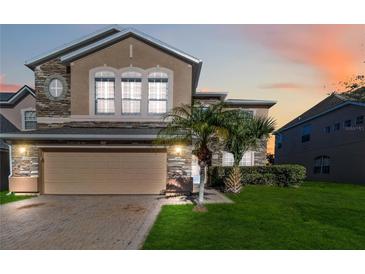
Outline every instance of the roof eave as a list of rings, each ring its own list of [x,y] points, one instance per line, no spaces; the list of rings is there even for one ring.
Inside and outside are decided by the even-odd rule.
[[[277,102],[278,101],[264,100],[255,100],[247,101],[243,100],[241,101],[228,100],[224,101],[224,103],[229,106],[231,105],[234,106],[262,106],[270,108],[276,104]]]
[[[336,106],[330,109],[320,113],[316,115],[314,115],[306,119],[301,120],[303,121],[298,121],[298,122],[290,126],[284,126],[276,131],[275,130],[274,134],[277,134],[292,128],[309,121],[321,116],[338,109],[343,107],[347,105],[355,105],[365,107],[365,103],[352,101],[344,101],[343,103]]]
[[[104,38],[101,37],[106,37],[113,34],[117,33],[121,30],[115,25],[114,26],[110,26],[96,32],[94,32],[88,35],[74,41],[54,50],[45,54],[43,54],[30,60],[25,62],[25,66],[26,66],[32,70],[37,66],[48,60],[50,60],[76,48],[80,48],[83,45],[92,43],[92,41],[97,41]]]

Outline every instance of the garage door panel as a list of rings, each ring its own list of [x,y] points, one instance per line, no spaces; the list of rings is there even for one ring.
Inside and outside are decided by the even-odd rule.
[[[51,194],[158,194],[165,189],[166,183],[166,153],[160,152],[156,153],[146,152],[94,152],[44,152],[44,193]]]
[[[162,186],[159,184],[138,185],[132,184],[124,184],[122,189],[118,183],[92,184],[93,185],[76,182],[71,183],[56,183],[50,184],[45,187],[45,193],[52,194],[160,194],[165,188],[159,188]],[[156,193],[156,189],[160,189],[160,192]]]

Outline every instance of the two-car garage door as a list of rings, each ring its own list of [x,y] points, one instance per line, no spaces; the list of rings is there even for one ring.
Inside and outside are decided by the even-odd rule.
[[[160,194],[166,187],[166,152],[142,151],[132,151],[128,152],[120,151],[49,151],[43,153],[43,193],[48,194]]]

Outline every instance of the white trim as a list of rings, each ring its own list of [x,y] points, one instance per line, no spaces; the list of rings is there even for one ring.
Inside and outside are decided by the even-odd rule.
[[[35,97],[35,95],[31,89],[27,86],[26,85],[24,86],[19,90],[10,98],[6,101],[0,101],[0,104],[3,105],[8,104],[12,104],[14,100],[15,101],[16,101],[18,97],[22,96],[23,93],[27,91],[28,92],[34,97]]]
[[[117,108],[116,101],[118,100],[117,95],[118,93],[119,95],[118,88],[117,80],[118,74],[118,70],[112,67],[104,66],[100,66],[102,67],[97,67],[90,70],[89,73],[89,115],[92,116],[116,116],[118,110]],[[100,114],[96,114],[95,93],[95,74],[101,71],[108,71],[114,73],[115,84],[114,85],[114,105],[115,109],[114,110],[114,114],[104,114],[106,115]]]
[[[158,114],[148,113],[148,75],[153,72],[164,72],[168,74],[168,89],[167,112],[173,108],[173,88],[174,74],[172,70],[164,67],[154,67],[146,69],[131,66],[117,69],[109,66],[102,66],[94,68],[89,71],[89,115],[72,115],[72,119],[80,119],[94,121],[100,120],[101,121],[162,121],[162,114]],[[95,114],[95,74],[101,70],[112,71],[115,75],[115,110],[114,114]],[[141,113],[133,114],[123,114],[122,111],[121,88],[121,74],[128,71],[136,71],[142,74],[142,88],[141,109]]]
[[[27,108],[21,109],[21,125],[22,131],[28,131],[35,130],[35,128],[33,129],[26,129],[25,126],[25,112],[30,111],[36,112],[35,108],[31,107]],[[37,122],[37,118],[36,116],[36,120]]]
[[[112,25],[107,27],[106,27],[89,34],[64,45],[60,47],[50,51],[46,53],[35,57],[25,62],[25,65],[31,67],[35,65],[43,60],[48,58],[48,57],[62,53],[63,51],[71,49],[76,46],[81,45],[87,41],[94,38],[94,37],[107,34],[109,32],[113,32],[113,31],[117,32],[121,31],[117,25]]]
[[[62,56],[60,57],[61,62],[67,62],[72,61],[84,55],[94,51],[106,45],[117,42],[130,34],[134,35],[150,42],[166,50],[183,58],[191,61],[195,63],[199,63],[203,62],[199,59],[190,55],[167,44],[150,36],[135,29],[127,28],[113,35],[109,36],[90,45],[84,47]]]

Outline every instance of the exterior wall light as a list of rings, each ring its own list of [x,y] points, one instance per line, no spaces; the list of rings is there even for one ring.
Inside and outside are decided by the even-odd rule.
[[[26,147],[22,146],[19,148],[20,155],[21,154],[25,154],[26,150]]]
[[[180,146],[176,146],[175,148],[175,152],[177,155],[181,155],[182,153],[182,147]]]

